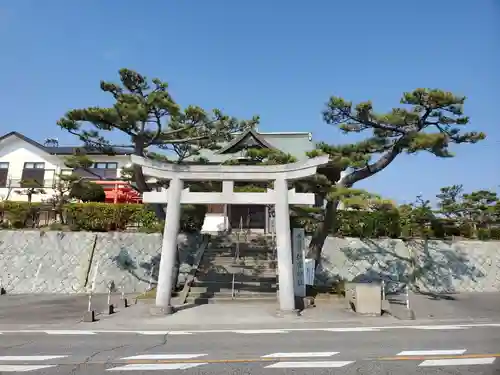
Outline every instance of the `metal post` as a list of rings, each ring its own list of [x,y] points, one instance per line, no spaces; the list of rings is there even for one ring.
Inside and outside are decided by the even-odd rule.
[[[406,306],[409,311],[410,309],[410,305],[409,292],[409,288],[407,283],[406,285]]]
[[[107,302],[108,306],[111,305],[111,282],[108,286],[108,291]]]
[[[92,291],[90,290],[88,294],[88,310],[86,311],[90,312],[91,311],[92,297]]]
[[[385,280],[382,280],[382,300],[385,300]]]

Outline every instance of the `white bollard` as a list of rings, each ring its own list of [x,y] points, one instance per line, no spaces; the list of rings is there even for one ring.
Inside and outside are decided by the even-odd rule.
[[[92,298],[92,293],[93,292],[89,291],[88,296],[88,310],[86,310],[90,312],[92,309],[91,310]]]
[[[409,292],[409,288],[407,283],[406,285],[406,306],[409,311],[410,309],[410,305]]]
[[[108,287],[108,291],[107,302],[108,306],[111,305],[111,282]]]
[[[387,299],[385,297],[385,280],[382,280],[382,300],[383,300]]]

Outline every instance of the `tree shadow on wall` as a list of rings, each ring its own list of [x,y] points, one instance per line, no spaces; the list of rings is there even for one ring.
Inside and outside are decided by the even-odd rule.
[[[151,285],[151,287],[155,287],[158,283],[159,269],[161,258],[161,246],[156,250],[156,254],[152,256],[148,261],[143,261],[138,264],[136,260],[130,254],[127,248],[122,247],[117,255],[111,258],[112,262],[121,270],[127,272],[137,280]],[[188,273],[194,262],[194,254],[190,250],[199,248],[199,237],[195,236],[187,236],[179,240],[176,253],[176,263],[174,267],[173,278],[174,281],[173,286],[175,290],[183,281],[179,279],[179,273]],[[188,270],[183,269],[183,265],[187,265]]]
[[[354,281],[360,282],[379,281],[384,280],[389,287],[392,285],[392,292],[396,293],[400,291],[401,285],[409,284],[415,292],[437,298],[453,299],[444,295],[456,293],[454,284],[455,280],[475,282],[485,276],[483,272],[470,262],[466,254],[457,248],[443,249],[439,247],[438,242],[427,240],[410,240],[404,242],[408,254],[403,254],[397,251],[397,246],[402,247],[400,241],[390,240],[382,243],[369,239],[361,239],[365,246],[361,248],[344,247],[341,250],[351,263],[362,262],[370,264],[370,267],[356,276]]]
[[[158,276],[159,265],[161,257],[161,254],[153,255],[150,260],[146,262],[142,262],[138,265],[136,261],[130,255],[129,251],[125,248],[121,248],[119,254],[111,258],[112,261],[119,269],[128,273],[132,276],[139,281],[146,283],[151,283],[153,287],[157,284]],[[143,271],[139,273],[139,268],[143,269]],[[158,251],[162,250],[160,248]]]

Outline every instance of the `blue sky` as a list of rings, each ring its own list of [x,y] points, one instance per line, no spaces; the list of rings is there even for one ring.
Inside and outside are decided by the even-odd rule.
[[[413,200],[420,192],[431,199],[441,186],[463,183],[468,190],[483,188],[497,189],[500,184],[500,133],[497,90],[500,85],[500,0],[421,0],[417,2],[357,0],[345,1],[317,0],[309,2],[294,0],[273,0],[235,1],[153,0],[141,2],[129,0],[87,0],[83,2],[60,0],[1,0],[0,5],[0,43],[2,50],[0,61],[0,132],[16,130],[39,141],[49,137],[58,137],[61,144],[76,144],[74,137],[59,130],[55,123],[69,108],[110,104],[109,98],[99,91],[100,79],[116,80],[118,68],[126,67],[168,81],[174,96],[182,105],[196,104],[208,109],[216,107],[241,118],[259,114],[262,120],[259,129],[263,131],[312,131],[315,140],[336,143],[348,143],[350,139],[322,121],[320,112],[331,94],[355,101],[371,99],[380,112],[398,104],[401,93],[419,87],[441,88],[468,96],[465,111],[471,117],[471,129],[487,132],[488,140],[476,145],[461,145],[456,148],[457,158],[440,160],[430,155],[402,156],[381,173],[362,182],[359,186],[401,202]]]

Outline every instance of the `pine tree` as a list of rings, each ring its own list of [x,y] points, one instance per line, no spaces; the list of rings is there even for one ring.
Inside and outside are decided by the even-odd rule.
[[[325,196],[327,201],[322,221],[317,227],[310,244],[309,253],[319,263],[324,242],[335,222],[341,197],[349,192],[356,183],[372,176],[388,167],[401,154],[414,154],[420,152],[429,152],[440,158],[454,157],[449,146],[453,144],[475,143],[485,138],[485,134],[480,132],[461,132],[469,124],[469,118],[463,114],[463,105],[466,98],[439,89],[417,89],[411,92],[405,92],[400,101],[403,106],[395,108],[387,113],[376,113],[371,102],[363,102],[356,105],[339,97],[331,97],[323,113],[323,118],[326,124],[337,126],[345,133],[369,133],[365,139],[357,143],[337,146],[320,143],[315,151],[310,153],[311,157],[323,154],[330,154],[331,166],[335,169],[346,170],[346,174],[338,181],[335,174],[323,176],[330,184]]]
[[[84,142],[87,147],[100,150],[111,155],[118,148],[128,148],[131,154],[174,163],[182,163],[189,157],[198,157],[200,149],[217,149],[220,142],[230,140],[233,133],[255,126],[259,120],[257,116],[247,121],[241,121],[224,114],[216,108],[210,113],[197,106],[189,106],[183,109],[177,104],[169,92],[167,83],[155,78],[150,81],[144,76],[132,70],[122,68],[119,72],[120,84],[102,81],[99,88],[113,97],[114,103],[112,107],[94,107],[70,110],[58,121],[58,125]],[[152,190],[139,166],[133,166],[129,174],[140,193]],[[112,143],[108,138],[113,133],[126,140],[123,144]],[[162,207],[156,207],[157,216],[163,217]]]

